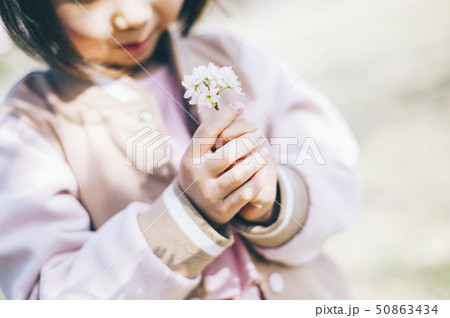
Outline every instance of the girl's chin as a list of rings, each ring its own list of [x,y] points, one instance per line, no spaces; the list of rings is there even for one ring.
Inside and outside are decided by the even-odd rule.
[[[130,53],[132,57],[128,55],[116,63],[118,65],[122,67],[125,67],[130,68],[136,66],[145,62],[152,56],[153,50],[149,50],[148,52],[144,52],[140,54],[136,54]]]

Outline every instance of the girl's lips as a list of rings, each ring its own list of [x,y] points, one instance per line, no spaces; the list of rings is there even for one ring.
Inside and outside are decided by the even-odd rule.
[[[122,47],[128,51],[138,51],[146,47],[146,46],[150,41],[153,36],[153,32],[149,37],[147,37],[144,41],[140,42],[126,44],[122,44]]]

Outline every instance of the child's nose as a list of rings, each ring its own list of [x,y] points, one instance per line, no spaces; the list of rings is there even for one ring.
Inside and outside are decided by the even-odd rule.
[[[117,1],[117,9],[113,17],[113,24],[116,29],[123,31],[129,29],[136,29],[140,28],[146,24],[151,18],[153,13],[151,6],[148,1],[136,0],[130,0],[126,1]]]

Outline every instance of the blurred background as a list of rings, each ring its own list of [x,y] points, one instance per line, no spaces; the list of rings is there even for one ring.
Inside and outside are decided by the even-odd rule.
[[[226,0],[209,8],[198,28],[202,30],[220,29],[231,32],[252,45],[270,50],[288,62],[298,74],[328,96],[337,106],[347,120],[360,144],[360,168],[364,181],[364,206],[355,223],[347,230],[331,237],[325,244],[327,251],[348,272],[347,279],[355,299],[450,299],[450,194],[450,118],[450,1],[436,0],[275,0]],[[9,46],[6,37],[0,34],[0,95],[2,99],[14,83],[30,70],[40,66]]]

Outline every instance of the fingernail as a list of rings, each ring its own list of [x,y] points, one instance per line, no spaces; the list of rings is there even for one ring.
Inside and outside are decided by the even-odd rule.
[[[229,105],[237,112],[239,112],[243,110],[244,108],[244,104],[242,102],[236,101],[238,102],[235,102]]]

